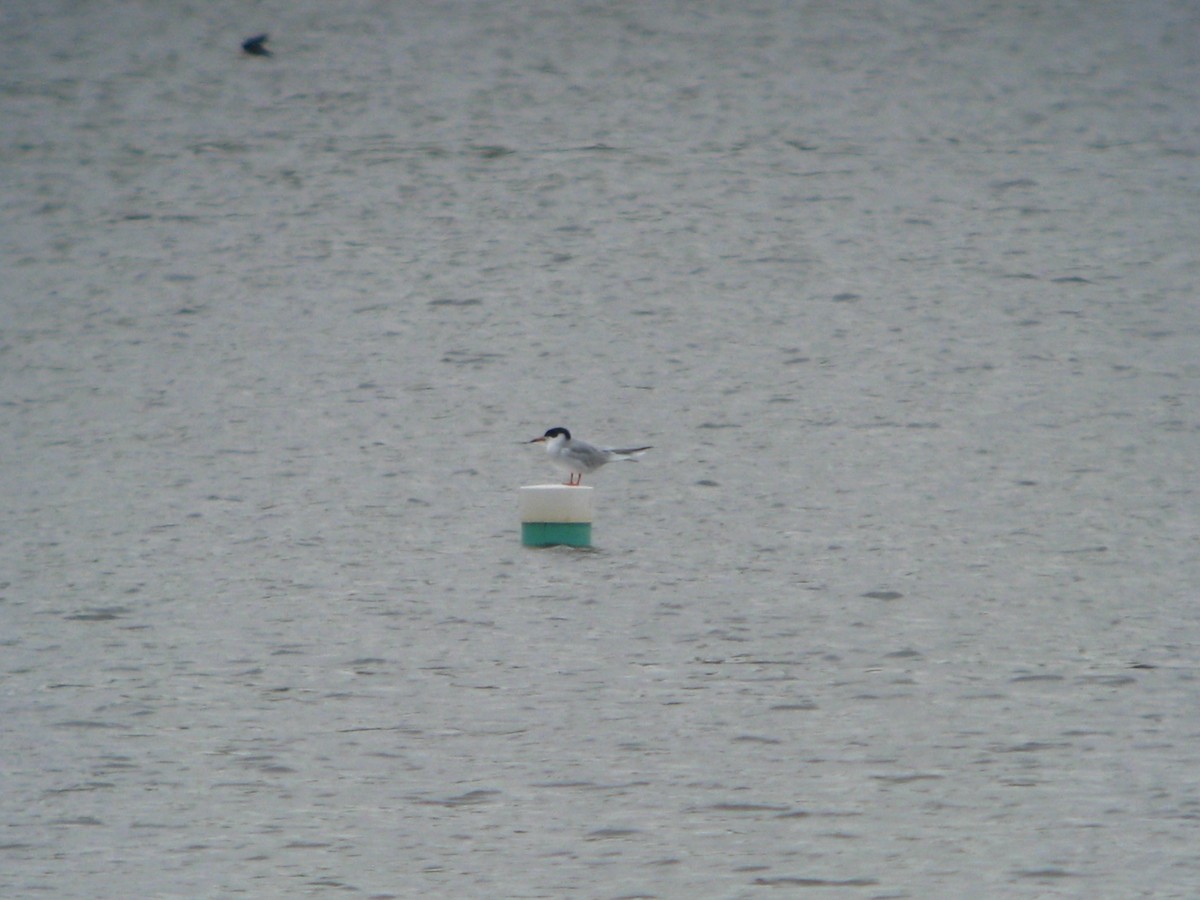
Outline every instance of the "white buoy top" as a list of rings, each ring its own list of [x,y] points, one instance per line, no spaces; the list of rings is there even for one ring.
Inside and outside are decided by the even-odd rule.
[[[520,522],[560,523],[593,522],[593,488],[589,486],[570,486],[559,484],[544,484],[520,487]]]

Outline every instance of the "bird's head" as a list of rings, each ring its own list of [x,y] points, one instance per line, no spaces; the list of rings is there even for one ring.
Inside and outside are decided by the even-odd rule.
[[[531,440],[527,443],[545,443],[560,437],[564,440],[570,440],[570,433],[566,428],[560,427],[556,427],[548,430],[541,436]]]

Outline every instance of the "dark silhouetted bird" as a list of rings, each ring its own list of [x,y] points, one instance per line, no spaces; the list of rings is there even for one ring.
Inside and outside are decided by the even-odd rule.
[[[266,56],[270,56],[272,52],[264,46],[270,37],[265,33],[245,39],[242,44],[242,50],[249,55]]]

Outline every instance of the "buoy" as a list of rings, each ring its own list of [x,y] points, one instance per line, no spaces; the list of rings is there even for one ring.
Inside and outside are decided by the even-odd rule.
[[[576,547],[590,547],[593,512],[593,488],[589,486],[569,486],[561,484],[521,486],[519,495],[523,545],[529,547],[544,547],[562,545]]]

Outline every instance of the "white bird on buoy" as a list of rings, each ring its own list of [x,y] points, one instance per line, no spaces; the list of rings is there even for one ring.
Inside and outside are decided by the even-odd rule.
[[[545,443],[547,453],[554,465],[570,474],[565,485],[580,486],[582,475],[591,473],[613,460],[634,461],[648,449],[652,449],[650,445],[633,448],[602,448],[578,439],[573,439],[567,428],[555,427],[546,431],[544,435],[531,440],[526,443]]]

